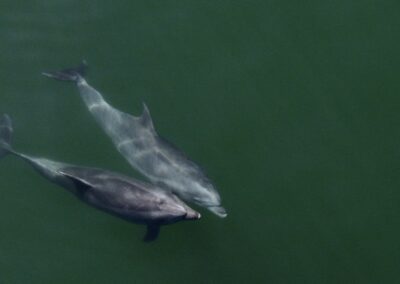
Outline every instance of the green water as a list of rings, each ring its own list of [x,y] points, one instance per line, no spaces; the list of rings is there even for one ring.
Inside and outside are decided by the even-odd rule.
[[[3,0],[0,12],[0,112],[8,112],[14,121],[14,147],[23,152],[75,164],[100,167],[139,177],[117,152],[86,110],[73,85],[48,80],[40,75],[41,71],[68,67],[85,58],[90,66],[88,80],[116,107],[132,114],[140,114],[142,100],[148,104],[158,132],[170,140],[203,166],[218,187],[230,216],[220,219],[200,208],[203,218],[197,222],[181,223],[163,228],[159,240],[151,244],[142,243],[144,227],[128,223],[86,206],[60,188],[43,179],[26,164],[10,156],[0,162],[0,283],[395,283],[400,281],[398,266],[400,262],[400,181],[399,176],[400,104],[400,22],[398,1],[44,1],[19,1]]]

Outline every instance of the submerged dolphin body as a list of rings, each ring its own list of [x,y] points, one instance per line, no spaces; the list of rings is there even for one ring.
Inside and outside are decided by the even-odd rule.
[[[144,241],[150,241],[155,240],[159,233],[160,226],[177,222],[181,220],[195,220],[200,218],[200,214],[187,206],[173,194],[164,190],[159,189],[153,185],[140,182],[134,179],[123,176],[123,175],[100,169],[76,166],[40,158],[36,158],[17,152],[11,148],[10,144],[12,129],[11,120],[7,115],[3,115],[0,119],[0,159],[7,154],[12,154],[26,161],[32,166],[44,177],[50,181],[63,187],[75,195],[82,201],[96,208],[131,222],[147,225],[147,231]]]
[[[221,199],[213,184],[207,177],[201,168],[178,149],[159,136],[156,132],[147,106],[143,103],[143,113],[139,118],[117,110],[104,100],[101,94],[87,83],[83,76],[86,65],[84,61],[80,67],[67,69],[55,72],[46,72],[42,75],[60,80],[75,82],[82,98],[87,107],[97,122],[111,139],[117,149],[131,165],[145,176],[152,182],[160,186],[171,190],[184,200],[207,208],[220,217],[226,217],[227,213],[221,205]]]

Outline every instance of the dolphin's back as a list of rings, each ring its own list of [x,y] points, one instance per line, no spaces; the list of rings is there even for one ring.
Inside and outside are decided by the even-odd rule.
[[[123,112],[113,107],[105,101],[103,97],[97,90],[92,87],[81,77],[77,84],[80,92],[80,94],[88,109],[102,128],[112,140],[115,145],[118,149],[122,148],[126,145],[134,149],[141,150],[143,143],[148,143],[153,141],[155,135],[156,135],[148,108],[144,103],[143,105],[144,109],[141,116],[134,116]]]
[[[156,182],[163,181],[167,178],[172,176],[176,177],[182,175],[196,173],[203,175],[201,168],[193,162],[181,151],[156,133],[149,110],[144,103],[142,116],[134,116],[116,109],[107,103],[99,92],[89,85],[83,79],[78,84],[79,89],[82,97],[89,110],[102,128],[111,139],[117,149],[133,167],[137,169],[151,180]]]
[[[61,170],[60,173],[74,180],[76,185],[83,193],[80,198],[91,205],[125,219],[138,223],[147,223],[151,222],[158,223],[162,223],[166,220],[183,218],[186,214],[185,208],[179,205],[175,199],[166,192],[155,187],[113,172],[92,168],[69,166]],[[164,206],[169,203],[172,206]]]

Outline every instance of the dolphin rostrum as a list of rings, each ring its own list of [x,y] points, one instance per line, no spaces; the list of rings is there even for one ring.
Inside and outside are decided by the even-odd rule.
[[[125,176],[105,170],[95,168],[83,167],[57,162],[42,158],[37,158],[20,153],[12,149],[10,144],[12,129],[11,120],[8,115],[3,115],[0,119],[0,159],[7,154],[12,154],[26,161],[44,177],[50,181],[63,187],[72,193],[82,201],[96,208],[131,222],[141,224],[147,225],[147,232],[144,239],[146,241],[151,241],[157,238],[161,225],[171,224],[183,220],[195,220],[200,218],[200,214],[189,207],[185,204],[176,196],[173,193],[160,189],[153,185],[141,182]]]
[[[133,116],[118,110],[113,107],[104,100],[101,94],[87,83],[83,76],[87,64],[83,62],[79,67],[66,69],[54,72],[44,72],[43,75],[60,80],[75,82],[82,98],[87,107],[97,122],[111,139],[117,149],[133,167],[149,179],[153,183],[164,189],[170,189],[182,199],[207,208],[220,217],[227,217],[226,211],[221,205],[221,197],[210,180],[199,166],[188,158],[185,154],[158,135],[155,129],[148,107],[143,102],[143,113],[139,116]]]

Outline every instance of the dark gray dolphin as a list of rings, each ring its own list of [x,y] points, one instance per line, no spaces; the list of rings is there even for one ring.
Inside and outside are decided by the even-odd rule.
[[[154,183],[163,188],[170,189],[184,200],[207,208],[220,217],[226,217],[227,213],[221,205],[221,199],[219,194],[212,183],[199,166],[188,158],[185,154],[161,137],[156,132],[147,106],[143,103],[143,114],[138,117],[119,111],[106,102],[100,93],[88,84],[83,76],[87,64],[83,62],[78,68],[71,68],[55,72],[46,72],[42,75],[60,80],[75,82],[82,98],[87,107],[97,122],[111,139],[118,150],[132,166]]]
[[[26,161],[32,166],[44,177],[50,181],[65,188],[74,194],[82,201],[96,208],[131,222],[147,225],[147,232],[144,239],[146,241],[151,241],[156,239],[159,233],[160,226],[177,222],[181,220],[195,220],[200,218],[200,214],[189,207],[180,200],[172,193],[160,189],[153,185],[141,182],[123,175],[100,169],[78,166],[57,162],[42,158],[36,158],[17,152],[11,148],[10,144],[12,129],[11,120],[7,115],[3,115],[0,119],[0,159],[7,154],[12,154]]]

